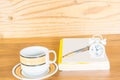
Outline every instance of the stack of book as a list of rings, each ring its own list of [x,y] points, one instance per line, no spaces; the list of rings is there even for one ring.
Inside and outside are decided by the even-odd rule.
[[[92,57],[90,51],[89,53],[90,46],[89,41],[90,43],[90,38],[64,38],[60,40],[59,58],[58,61],[59,70],[108,70],[110,69],[109,62],[108,58],[107,57],[106,53],[103,53],[104,57]]]

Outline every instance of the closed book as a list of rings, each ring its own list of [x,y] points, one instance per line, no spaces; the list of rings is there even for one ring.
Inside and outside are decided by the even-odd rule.
[[[59,55],[58,62],[59,70],[109,70],[110,68],[108,57],[107,58],[106,52],[104,53],[102,57],[97,56],[95,57],[92,55],[91,54],[89,48],[90,50],[90,39],[92,38],[64,38],[60,40],[60,44]]]

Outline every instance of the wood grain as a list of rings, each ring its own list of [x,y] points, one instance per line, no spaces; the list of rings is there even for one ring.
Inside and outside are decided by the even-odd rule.
[[[25,47],[39,45],[47,47],[47,48],[55,50],[57,53],[58,56],[59,46],[59,42],[61,38],[65,38],[63,37],[40,37],[38,38],[14,38],[4,39],[0,39],[0,79],[3,80],[19,80],[12,75],[11,71],[14,66],[18,63],[20,62],[19,53],[20,50]],[[109,59],[110,63],[110,71],[78,71],[58,71],[55,75],[50,77],[44,80],[120,80],[120,57],[119,59],[120,53],[120,35],[104,35],[104,38],[107,38],[107,44],[106,49],[107,55]],[[75,37],[83,38],[88,37],[92,37],[89,35],[85,36],[81,35],[83,36],[72,36]],[[52,57],[51,58],[52,60]]]
[[[45,36],[46,37],[50,36],[51,37],[55,37],[60,36],[58,37],[67,36],[78,36],[82,35],[99,34],[97,33],[104,34],[120,34],[120,9],[119,11],[120,5],[120,1],[118,0],[72,0],[3,0],[1,1],[0,2],[0,33],[1,37],[6,38],[33,37],[41,37]]]

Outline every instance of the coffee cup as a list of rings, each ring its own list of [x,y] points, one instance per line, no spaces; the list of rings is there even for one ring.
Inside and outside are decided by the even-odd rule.
[[[21,50],[20,53],[20,59],[21,67],[22,71],[21,71],[24,76],[29,77],[37,77],[44,76],[47,72],[48,74],[50,64],[55,63],[56,61],[56,52],[53,50],[49,50],[48,48],[41,46],[29,46],[31,47],[27,47]],[[51,61],[49,58],[51,53],[52,54],[54,55],[54,60]]]

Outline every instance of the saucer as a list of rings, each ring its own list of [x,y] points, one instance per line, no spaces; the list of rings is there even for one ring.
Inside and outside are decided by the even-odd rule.
[[[57,64],[55,63],[50,64],[50,66],[48,72],[42,76],[36,78],[32,78],[26,77],[22,74],[21,63],[19,63],[13,67],[12,72],[13,76],[21,80],[41,80],[49,77],[53,75],[57,72],[58,68]]]

